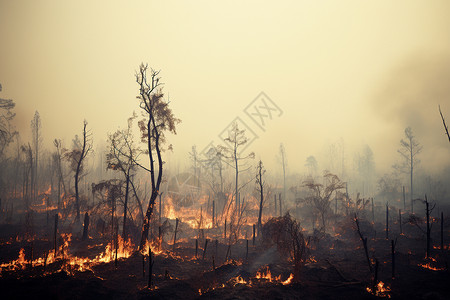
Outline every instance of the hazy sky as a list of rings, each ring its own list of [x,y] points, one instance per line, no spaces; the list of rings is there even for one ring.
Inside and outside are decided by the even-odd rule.
[[[441,168],[450,158],[450,146],[444,135],[437,107],[439,102],[450,123],[450,1],[157,1],[0,1],[0,81],[3,86],[2,98],[13,98],[17,104],[17,125],[24,141],[29,139],[29,123],[36,109],[41,113],[45,144],[49,146],[54,138],[62,138],[67,146],[75,134],[81,132],[83,119],[87,119],[97,145],[106,134],[126,125],[126,120],[134,110],[138,111],[137,88],[134,75],[140,63],[145,62],[160,71],[174,112],[182,121],[176,137],[168,137],[175,149],[171,158],[183,166],[192,145],[196,144],[200,150],[213,140],[235,117],[240,117],[260,137],[249,148],[271,168],[276,166],[276,157],[281,141],[285,145],[291,172],[303,172],[306,157],[312,154],[319,157],[329,143],[344,139],[349,160],[365,143],[372,147],[380,172],[390,167],[399,156],[396,151],[405,128],[410,124],[425,148],[421,156],[422,165],[430,169]],[[265,133],[242,111],[262,90],[284,111],[281,116],[269,121]]]

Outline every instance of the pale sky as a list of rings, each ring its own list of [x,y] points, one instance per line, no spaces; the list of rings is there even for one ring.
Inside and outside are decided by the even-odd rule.
[[[329,143],[344,139],[348,159],[366,143],[372,148],[379,172],[386,170],[399,158],[397,149],[405,127],[411,126],[424,147],[421,157],[422,165],[430,169],[439,169],[449,164],[450,146],[444,135],[437,105],[441,105],[444,114],[450,119],[450,1],[140,1],[0,1],[0,82],[3,87],[2,98],[12,98],[16,103],[16,124],[24,141],[29,140],[29,124],[36,109],[42,117],[44,143],[50,148],[53,138],[61,138],[68,145],[75,134],[81,133],[83,119],[88,120],[96,144],[120,126],[124,127],[133,110],[139,111],[134,73],[142,61],[161,71],[165,94],[169,95],[174,114],[183,121],[178,126],[178,135],[167,137],[175,148],[170,158],[182,166],[187,165],[187,154],[195,143],[200,150],[211,141],[236,117],[241,117],[259,137],[249,148],[271,168],[276,168],[276,157],[280,143],[284,143],[291,172],[303,172],[306,156],[316,155],[321,165],[320,156]],[[268,122],[265,133],[248,119],[243,110],[263,90],[284,113]]]

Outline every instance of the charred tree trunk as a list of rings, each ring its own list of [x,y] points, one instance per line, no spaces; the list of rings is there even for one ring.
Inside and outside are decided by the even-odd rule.
[[[395,277],[395,244],[397,244],[393,241],[395,240],[391,240],[391,249],[392,265],[392,279],[396,278]]]
[[[389,239],[389,207],[387,203],[386,206],[386,239]]]
[[[364,249],[366,258],[370,272],[372,272],[372,267],[369,256],[367,244],[367,238],[364,238],[361,232],[359,224],[359,221],[355,213],[355,222],[357,227],[357,231],[360,238],[363,244]]]
[[[206,253],[207,249],[207,247],[209,239],[205,239],[205,243],[203,253],[203,254],[202,258],[204,261]]]
[[[176,220],[176,224],[174,233],[173,248],[173,252],[175,252],[176,238],[178,227],[178,223],[179,221],[177,217]]]
[[[54,231],[54,255],[55,259],[57,255],[57,239],[58,223],[58,214],[55,214]]]
[[[130,170],[129,169],[126,178],[125,196],[124,199],[124,210],[123,215],[124,213],[123,219],[122,236],[125,241],[127,237],[126,227],[127,215],[128,207],[129,189],[130,176],[129,173]]]
[[[440,233],[440,237],[441,241],[440,248],[442,252],[444,249],[444,219],[443,212],[441,212],[441,216]]]
[[[82,240],[84,241],[84,240],[88,239],[89,222],[89,216],[87,211],[85,214],[84,220],[84,224]]]
[[[426,225],[427,229],[426,234],[427,239],[426,242],[426,257],[429,258],[431,254],[431,236],[430,217],[430,213],[429,202],[427,201],[427,197],[425,194],[426,213]]]

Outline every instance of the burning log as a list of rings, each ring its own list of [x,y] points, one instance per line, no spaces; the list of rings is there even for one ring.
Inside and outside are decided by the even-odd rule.
[[[84,224],[82,240],[84,241],[88,238],[89,222],[89,216],[87,211],[85,214],[84,220]]]

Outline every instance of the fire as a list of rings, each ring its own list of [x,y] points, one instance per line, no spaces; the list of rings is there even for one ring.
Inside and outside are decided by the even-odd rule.
[[[435,258],[431,257],[426,257],[425,260],[429,262],[421,264],[419,264],[417,265],[425,269],[427,269],[435,271],[441,271],[446,269],[434,266],[435,264],[436,266],[437,260]]]
[[[384,297],[391,298],[391,295],[388,293],[391,291],[390,287],[386,285],[381,281],[380,280],[373,291],[372,288],[368,287],[366,287],[367,292],[368,292],[378,297]]]
[[[146,244],[143,248],[142,254],[144,255],[148,255],[149,253],[149,249],[151,249],[152,254],[155,255],[159,255],[163,253],[160,241],[151,241],[147,240],[146,243]]]
[[[263,271],[258,271],[256,274],[255,278],[258,279],[265,279],[269,281],[270,282],[277,282],[281,281],[281,275],[280,275],[277,277],[272,277],[271,271],[270,270],[268,266],[267,266],[264,273],[264,269]]]
[[[232,278],[229,282],[234,286],[238,285],[239,284],[247,284],[247,280],[246,282],[239,274],[239,276]]]
[[[103,263],[108,263],[116,259],[116,250],[113,242],[108,243],[104,251],[98,255],[93,260],[85,257],[78,257],[69,253],[69,246],[72,239],[72,234],[63,233],[61,235],[63,242],[56,252],[56,257],[54,251],[49,251],[46,256],[37,258],[30,263],[34,266],[41,266],[50,264],[56,262],[59,258],[66,262],[62,268],[66,270],[69,266],[68,270],[71,274],[73,270],[82,271],[90,270],[94,266]],[[134,246],[129,238],[126,242],[119,234],[117,244],[117,259],[127,258],[131,256],[134,251]],[[25,269],[27,261],[25,259],[25,250],[22,248],[19,252],[19,258],[9,263],[0,264],[0,270],[14,270]]]
[[[291,284],[294,277],[295,276],[291,273],[289,277],[284,281],[280,282],[283,284],[281,285],[287,285]]]
[[[19,252],[19,256],[18,259],[13,261],[9,263],[5,263],[0,265],[0,269],[3,270],[3,269],[10,270],[14,270],[25,269],[25,265],[27,261],[25,259],[25,251],[22,247]]]

